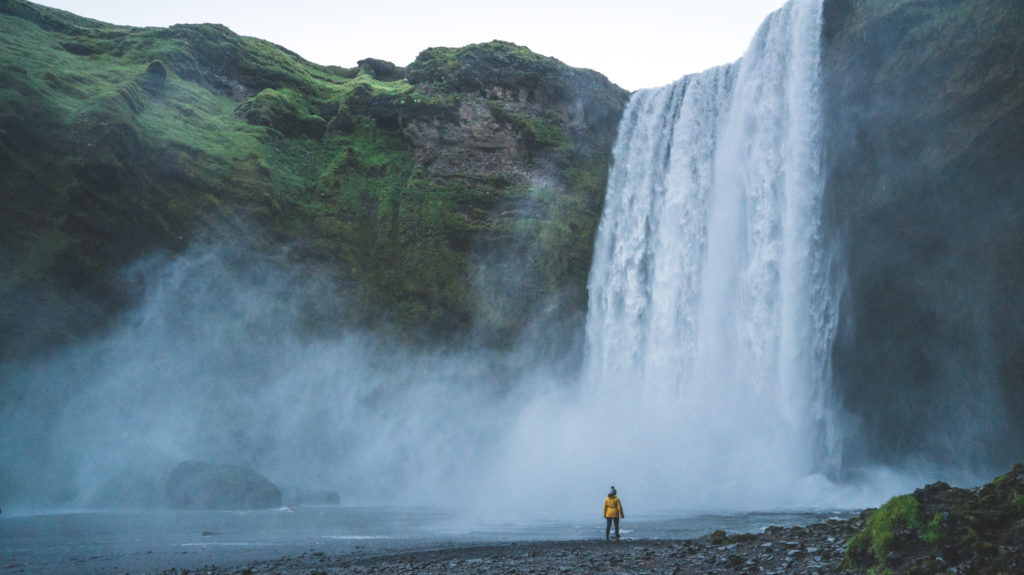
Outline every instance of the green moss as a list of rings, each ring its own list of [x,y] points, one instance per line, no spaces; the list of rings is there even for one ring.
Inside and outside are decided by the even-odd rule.
[[[1024,494],[1015,491],[1012,500],[1011,505],[1016,514],[1020,515],[1024,515]]]
[[[936,513],[925,527],[921,535],[921,539],[931,547],[932,552],[936,553],[941,551],[942,532],[943,524],[943,515],[940,513]]]
[[[407,69],[407,78],[412,85],[428,83],[441,90],[453,92],[475,92],[498,87],[513,89],[517,91],[535,86],[544,78],[566,66],[557,60],[536,54],[525,47],[502,41],[494,41],[460,48],[431,48],[423,51]]]
[[[326,129],[326,121],[309,109],[310,105],[297,93],[289,88],[280,90],[268,88],[244,102],[236,109],[235,114],[243,118],[251,125],[269,127],[284,136],[304,136],[314,139],[322,138]]]
[[[532,150],[543,148],[557,148],[569,145],[569,140],[566,134],[562,119],[554,113],[548,112],[543,119],[536,119],[512,110],[502,101],[489,101],[490,109],[495,119],[513,127],[525,137],[528,147]]]
[[[902,495],[892,499],[869,516],[863,530],[851,538],[847,545],[845,564],[849,566],[868,564],[870,573],[883,573],[886,558],[893,547],[898,531],[915,531],[922,527],[918,501],[911,495]]]

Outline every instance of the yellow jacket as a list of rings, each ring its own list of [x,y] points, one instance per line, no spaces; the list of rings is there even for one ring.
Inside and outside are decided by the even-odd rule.
[[[616,496],[608,496],[604,502],[604,517],[609,518],[613,518],[617,517],[624,518],[621,502]]]

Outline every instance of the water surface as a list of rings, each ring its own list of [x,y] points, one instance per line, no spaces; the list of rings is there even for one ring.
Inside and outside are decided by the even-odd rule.
[[[508,522],[476,522],[449,511],[421,508],[310,506],[253,511],[100,511],[6,512],[0,518],[0,567],[3,573],[135,573],[160,571],[172,568],[196,569],[205,565],[243,565],[249,562],[310,553],[355,554],[436,548],[445,546],[523,541],[595,539],[603,538],[604,523],[597,517],[594,522],[547,520]],[[809,512],[803,511],[679,516],[640,516],[622,521],[622,536],[633,539],[681,539],[698,537],[719,529],[732,533],[757,532],[771,525],[785,526],[807,524],[851,516],[850,512]]]

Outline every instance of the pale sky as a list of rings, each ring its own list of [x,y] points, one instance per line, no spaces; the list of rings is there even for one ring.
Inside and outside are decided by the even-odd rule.
[[[359,59],[370,57],[388,60],[402,67],[411,63],[422,49],[439,46],[456,47],[498,39],[526,46],[537,53],[557,58],[570,66],[594,69],[628,90],[665,85],[687,74],[734,61],[742,55],[764,17],[784,4],[784,0],[509,0],[499,3],[483,0],[372,0],[331,2],[326,0],[259,1],[255,0],[176,0],[155,2],[135,0],[43,0],[39,3],[109,23],[137,26],[167,26],[178,23],[222,23],[241,35],[258,37],[283,46],[316,63],[354,68]]]

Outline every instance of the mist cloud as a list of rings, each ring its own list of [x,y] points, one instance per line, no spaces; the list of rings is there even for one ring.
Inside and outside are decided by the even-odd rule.
[[[26,506],[163,507],[163,480],[180,461],[197,460],[252,466],[284,489],[286,501],[298,493],[323,490],[339,491],[342,503],[449,506],[478,517],[509,518],[520,516],[589,517],[610,483],[617,484],[634,511],[746,509],[820,505],[850,500],[822,478],[793,478],[777,444],[754,441],[759,423],[739,433],[727,403],[688,402],[686,393],[644,386],[624,375],[583,374],[537,360],[528,336],[518,349],[501,352],[480,348],[440,351],[409,350],[371,334],[349,331],[332,338],[307,335],[310,315],[333,313],[334,290],[311,270],[288,263],[287,254],[261,255],[238,243],[206,243],[176,257],[158,256],[140,263],[127,272],[144,286],[141,302],[106,333],[36,362],[4,365],[0,422],[0,490],[6,503]],[[853,493],[871,502],[879,491]]]
[[[466,469],[478,468],[505,421],[515,413],[507,379],[511,356],[479,351],[425,352],[398,348],[369,334],[351,333],[329,340],[310,338],[302,328],[308,315],[324,312],[332,292],[311,271],[280,264],[281,258],[262,257],[239,245],[202,245],[176,258],[154,257],[128,271],[146,285],[141,304],[107,334],[35,363],[4,366],[4,397],[0,435],[0,485],[7,498],[41,504],[86,505],[161,505],[160,481],[178,461],[195,459],[251,465],[285,488],[338,490],[346,503],[431,501],[437,494],[458,488]]]

